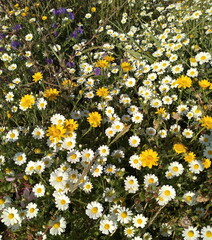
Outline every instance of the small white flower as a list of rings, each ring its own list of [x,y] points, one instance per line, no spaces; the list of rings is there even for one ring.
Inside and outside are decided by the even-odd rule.
[[[27,34],[25,37],[26,42],[27,41],[31,41],[33,37],[33,35],[31,34]]]
[[[86,211],[86,215],[90,216],[88,217],[92,219],[97,219],[102,216],[103,209],[102,204],[101,204],[98,202],[94,201],[90,203],[87,206]]]
[[[30,219],[37,216],[37,214],[39,210],[37,207],[37,204],[35,203],[29,203],[26,208],[27,214],[26,212],[26,217]]]
[[[140,228],[144,228],[147,222],[148,218],[144,217],[144,215],[143,214],[140,214],[136,215],[133,219],[133,223],[135,227]]]

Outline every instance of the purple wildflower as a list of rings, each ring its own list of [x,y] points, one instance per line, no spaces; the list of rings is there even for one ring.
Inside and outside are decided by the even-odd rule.
[[[71,11],[69,14],[69,18],[72,20],[74,20],[74,15]]]
[[[101,69],[99,68],[95,68],[94,71],[95,76],[96,75],[100,75],[101,71]]]

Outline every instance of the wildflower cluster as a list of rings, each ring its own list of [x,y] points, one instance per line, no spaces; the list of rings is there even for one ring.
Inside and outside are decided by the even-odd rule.
[[[212,239],[212,228],[210,224],[210,171],[212,155],[211,74],[212,57],[210,36],[212,32],[210,22],[212,11],[208,0],[203,2],[199,0],[174,2],[166,1],[140,1],[130,0],[117,2],[112,0],[89,1],[88,5],[81,6],[79,1],[54,1],[50,3],[38,1],[26,7],[26,2],[18,3],[6,3],[0,10],[0,142],[0,221],[4,227],[0,235],[0,239],[56,239],[60,235],[62,239],[176,239],[195,240],[200,238],[204,240]]]

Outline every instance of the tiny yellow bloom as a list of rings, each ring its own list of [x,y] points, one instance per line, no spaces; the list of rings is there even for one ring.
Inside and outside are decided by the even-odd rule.
[[[27,181],[29,178],[26,174],[25,176],[24,174],[23,179]]]
[[[115,58],[111,56],[107,55],[108,56],[105,56],[104,55],[103,60],[109,61],[107,62],[111,62],[115,60]]]
[[[5,112],[7,113],[7,118],[11,118],[12,116],[10,112],[10,111]]]
[[[202,81],[198,81],[198,83],[201,88],[205,88],[209,87],[211,83],[207,80],[200,80]]]
[[[44,22],[47,18],[47,16],[42,16],[41,20],[42,19]]]
[[[202,163],[204,167],[204,168],[208,169],[211,165],[211,160],[207,158],[203,158],[205,159],[202,159]]]
[[[189,87],[187,88],[191,87],[192,83],[192,82],[191,78],[183,75],[177,79],[174,83],[174,84],[178,84],[178,88],[186,88]]]
[[[105,60],[98,60],[96,63],[96,67],[105,68],[107,68],[109,64],[109,62]]]
[[[152,150],[153,149],[148,149],[146,150],[141,152],[139,160],[141,161],[143,167],[153,168],[152,167],[152,166],[156,166],[158,165],[158,161],[159,159],[158,154],[157,152]]]
[[[174,144],[173,148],[176,153],[186,153],[187,149],[183,144],[179,143],[175,144]]]
[[[56,89],[49,88],[51,89],[46,89],[43,94],[44,97],[48,98],[48,100],[53,101],[57,98],[60,92]]]
[[[184,157],[184,160],[187,162],[193,162],[191,161],[195,160],[196,156],[193,152],[191,152],[187,153]]]
[[[28,95],[28,94],[24,96],[23,96],[20,101],[20,108],[25,111],[26,110],[29,108],[32,108],[32,106],[35,102],[35,99],[33,95]]]
[[[22,12],[21,15],[22,16],[24,17],[28,15],[27,14],[26,12]]]
[[[107,88],[103,87],[101,88],[99,88],[96,92],[96,94],[97,96],[105,98],[106,97],[109,95],[109,92]]]
[[[58,124],[57,125],[53,124],[49,127],[48,127],[47,131],[46,136],[49,136],[50,141],[52,141],[56,140],[57,143],[60,139],[61,141],[61,138],[65,137],[65,133],[66,131],[64,127],[62,125]]]
[[[131,64],[128,62],[122,62],[121,64],[121,68],[125,71],[127,72],[131,70],[132,68]]]
[[[211,117],[207,115],[208,116],[206,116],[199,120],[202,126],[208,128],[206,129],[211,130],[212,128],[212,117]]]
[[[102,119],[101,115],[97,112],[92,112],[90,113],[89,114],[87,120],[92,127],[96,127],[100,126]]]
[[[34,82],[37,82],[43,78],[43,74],[40,72],[36,72],[32,77]]]
[[[96,7],[92,7],[91,10],[91,12],[96,12]]]

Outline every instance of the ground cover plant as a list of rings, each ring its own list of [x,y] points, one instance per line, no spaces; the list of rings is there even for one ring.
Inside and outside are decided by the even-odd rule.
[[[194,240],[199,239],[212,240],[210,220],[212,137],[211,73],[211,21],[212,9],[209,0],[175,1],[146,0],[142,1],[128,0],[71,1],[65,0],[35,1],[6,1],[0,5],[0,192],[0,239],[32,240],[53,239],[93,240],[108,239],[124,240],[177,239]]]

